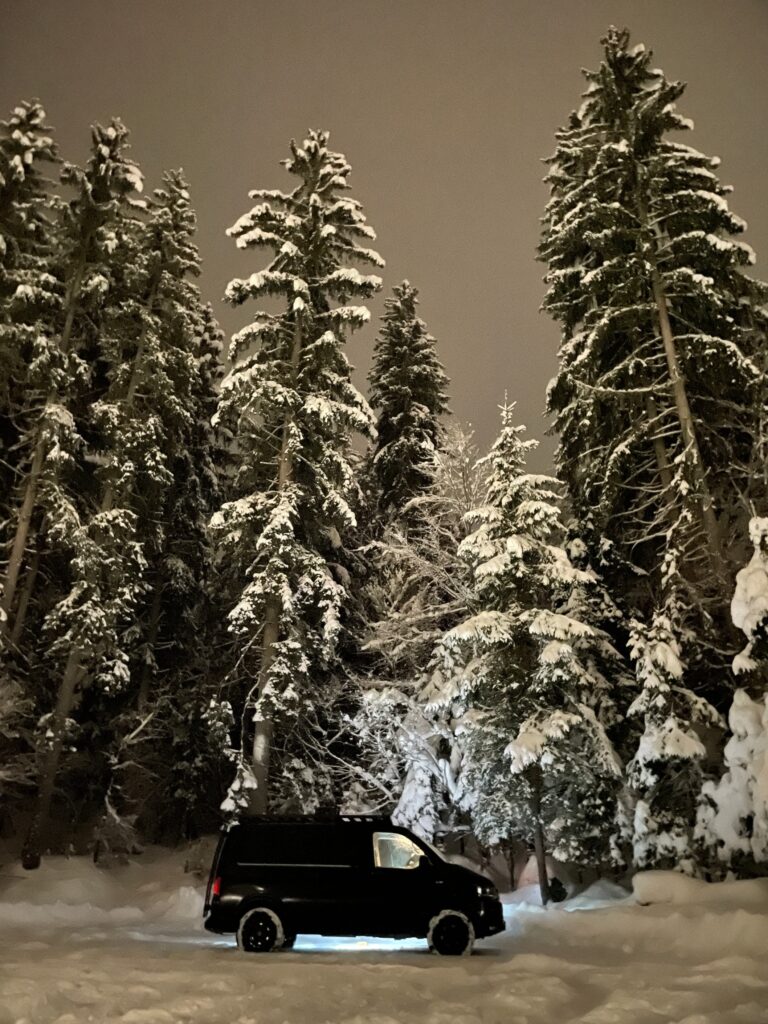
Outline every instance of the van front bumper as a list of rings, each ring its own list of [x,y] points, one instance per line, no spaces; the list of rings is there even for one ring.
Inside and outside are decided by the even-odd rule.
[[[505,931],[502,904],[497,898],[482,898],[480,908],[475,919],[475,933],[477,938],[484,938]]]

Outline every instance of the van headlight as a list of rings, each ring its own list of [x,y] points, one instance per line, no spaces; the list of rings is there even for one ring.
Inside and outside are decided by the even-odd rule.
[[[490,882],[485,885],[478,885],[476,891],[478,896],[482,897],[483,896],[498,897],[498,889]]]

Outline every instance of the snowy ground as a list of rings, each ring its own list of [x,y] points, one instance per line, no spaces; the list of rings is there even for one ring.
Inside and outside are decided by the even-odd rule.
[[[230,940],[206,934],[200,925],[201,890],[182,874],[180,858],[149,854],[139,863],[117,871],[101,871],[82,859],[49,858],[39,872],[26,874],[14,866],[0,868],[0,1024],[187,1024],[571,1024],[766,1024],[768,1013],[768,881],[709,886],[664,874],[641,875],[635,898],[606,883],[549,911],[523,901],[534,893],[526,889],[507,905],[508,932],[479,944],[475,956],[458,960],[431,957],[422,942],[335,940],[301,937],[294,952],[242,957]]]

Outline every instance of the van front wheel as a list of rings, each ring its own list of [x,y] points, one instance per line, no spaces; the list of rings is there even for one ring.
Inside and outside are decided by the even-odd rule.
[[[277,914],[269,908],[263,907],[257,907],[244,914],[240,921],[237,933],[237,942],[241,951],[251,953],[264,953],[281,948],[285,940],[285,935],[283,926]]]
[[[453,910],[444,910],[431,919],[429,926],[428,937],[429,948],[431,952],[441,955],[459,956],[471,954],[475,939],[475,932],[472,923],[463,913]]]

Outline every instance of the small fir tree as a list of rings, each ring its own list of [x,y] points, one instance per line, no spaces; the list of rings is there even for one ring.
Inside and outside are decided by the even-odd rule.
[[[446,390],[449,382],[437,356],[435,339],[428,333],[426,325],[416,312],[418,291],[405,281],[394,289],[394,297],[385,301],[383,326],[374,349],[374,359],[369,379],[371,405],[377,415],[377,437],[370,456],[373,486],[380,513],[384,518],[402,516],[409,500],[430,487],[432,456],[440,444],[441,420],[448,410]]]
[[[477,836],[488,845],[519,837],[535,846],[544,901],[548,898],[544,850],[549,846],[557,857],[586,864],[611,861],[615,849],[617,802],[622,786],[622,767],[605,728],[615,716],[615,686],[621,678],[621,658],[598,628],[573,617],[567,604],[575,587],[593,585],[593,575],[575,568],[556,540],[562,531],[555,480],[525,473],[525,455],[534,443],[521,440],[522,427],[513,424],[511,407],[502,410],[502,431],[485,460],[489,471],[487,500],[469,516],[474,529],[459,548],[473,570],[472,614],[443,637],[444,660],[435,701],[463,705],[462,726],[465,755],[464,796]],[[588,654],[594,646],[614,664],[613,679],[593,670],[597,658]]]
[[[367,550],[369,565],[363,626],[360,633],[369,661],[355,678],[362,697],[353,721],[358,739],[359,762],[351,767],[357,801],[367,798],[367,808],[394,807],[394,818],[432,840],[436,832],[465,822],[459,807],[461,751],[452,727],[454,716],[450,708],[430,706],[434,654],[444,633],[467,616],[471,597],[471,571],[457,549],[467,533],[466,515],[482,501],[484,473],[477,465],[477,451],[470,432],[454,425],[446,430],[444,446],[434,451],[425,469],[429,474],[429,486],[411,499],[405,507],[408,525],[394,518]]]
[[[754,549],[750,561],[738,572],[731,610],[734,625],[744,633],[748,643],[734,660],[734,671],[745,686],[735,691],[728,718],[731,735],[724,749],[724,771],[720,779],[708,780],[703,785],[696,834],[710,856],[715,872],[720,874],[729,869],[748,876],[768,871],[768,570],[768,518],[754,516],[750,523],[750,535]]]
[[[635,796],[634,817],[632,832],[633,862],[638,867],[678,868],[689,873],[697,871],[694,827],[698,798],[703,778],[703,765],[707,752],[702,738],[708,727],[721,725],[720,716],[711,704],[684,685],[685,668],[677,639],[679,629],[674,602],[671,598],[666,607],[657,612],[650,627],[634,621],[630,639],[630,651],[642,689],[627,712],[642,721],[643,725],[636,751],[628,765],[628,780]]]

